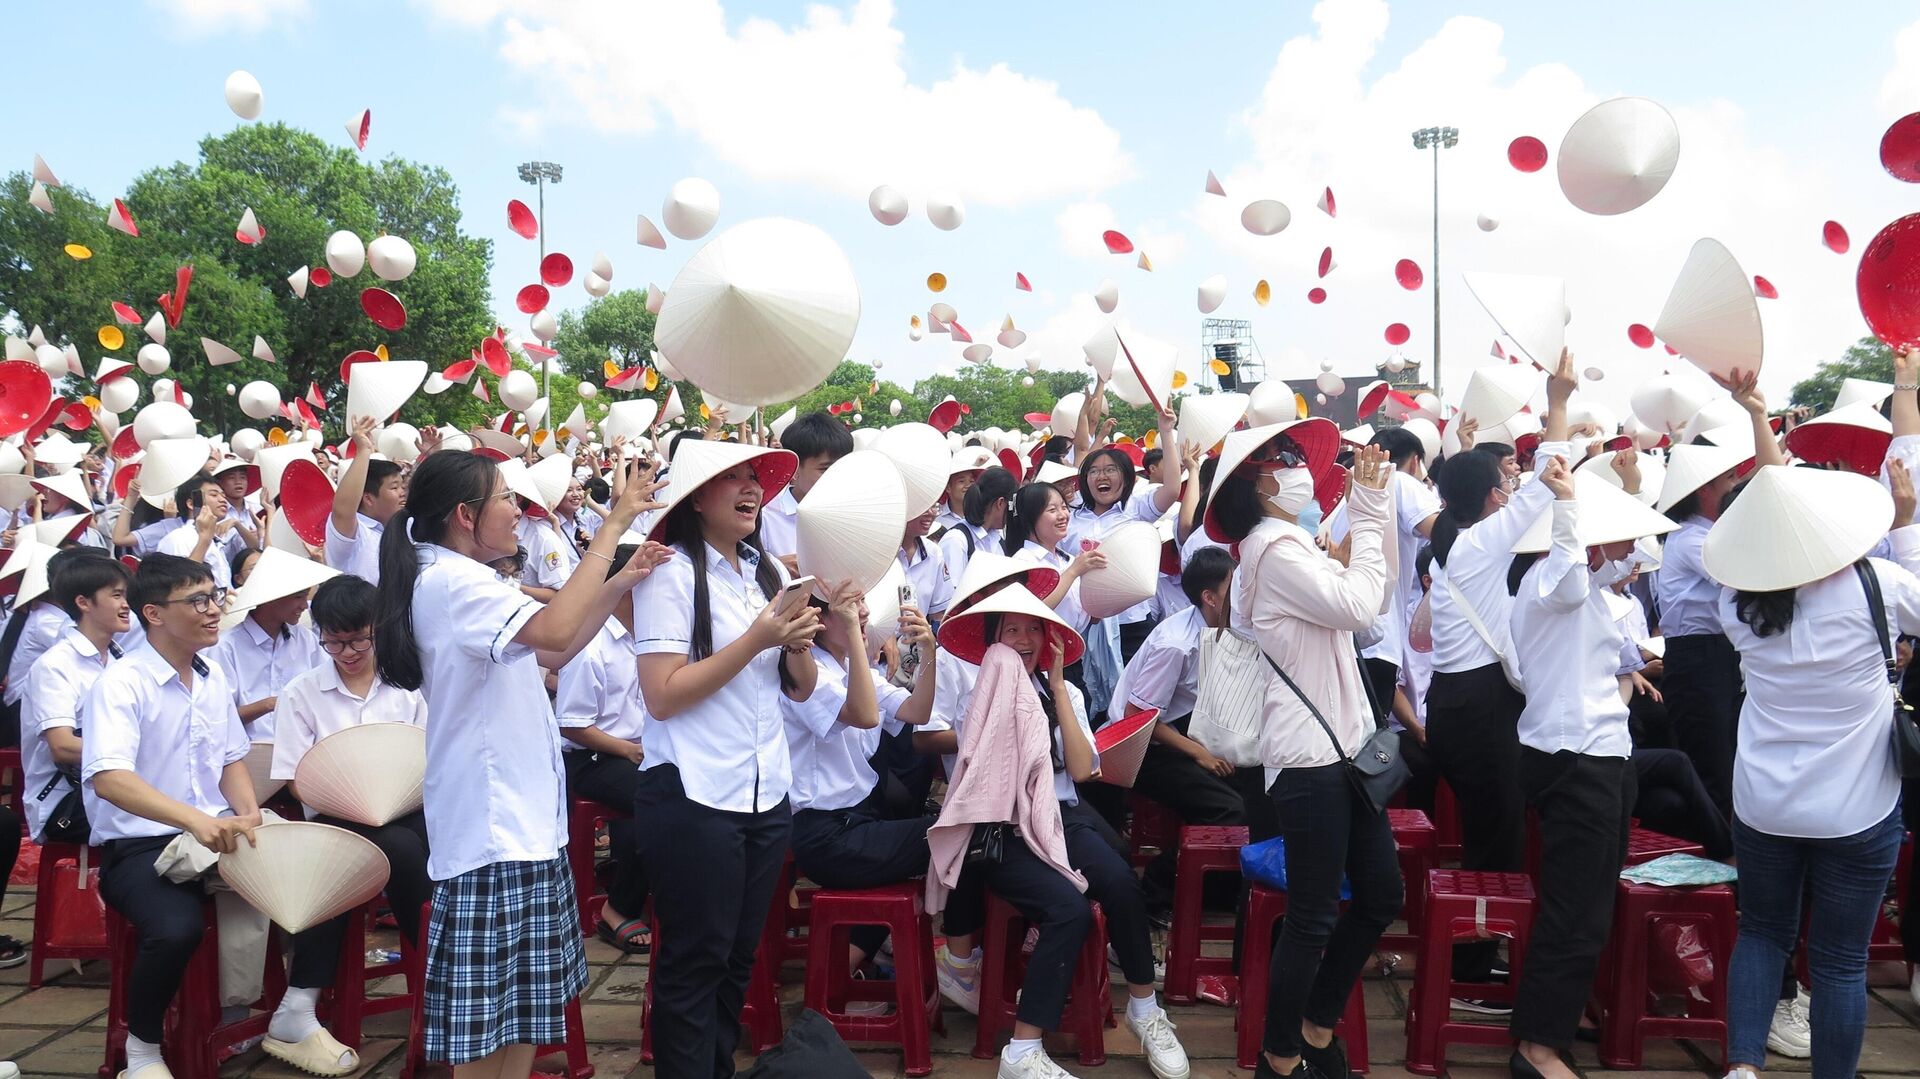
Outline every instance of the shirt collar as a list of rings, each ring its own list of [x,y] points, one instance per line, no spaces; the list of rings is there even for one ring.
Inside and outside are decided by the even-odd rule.
[[[751,579],[756,576],[760,560],[759,552],[750,545],[743,542],[737,546],[737,552],[741,565],[740,575],[745,579]],[[723,554],[710,544],[705,544],[708,571],[723,570],[729,573],[733,572]]]
[[[98,658],[99,651],[92,642],[80,629],[77,624],[68,627],[66,631],[62,634],[62,638],[69,641],[80,655],[92,659]],[[110,641],[110,647],[114,647]]]
[[[122,659],[144,673],[157,685],[163,685],[169,681],[178,681],[178,673],[169,661],[148,643],[144,643]],[[210,670],[202,658],[196,654],[191,663],[194,673],[205,676]]]
[[[359,527],[371,530],[374,535],[378,536],[384,534],[384,524],[373,519],[363,513],[355,512]]]
[[[253,643],[260,646],[271,646],[276,638],[270,636],[252,617],[250,613],[242,619],[241,627]],[[291,627],[283,625],[280,632],[277,636],[278,641],[283,642],[291,639],[292,633]]]

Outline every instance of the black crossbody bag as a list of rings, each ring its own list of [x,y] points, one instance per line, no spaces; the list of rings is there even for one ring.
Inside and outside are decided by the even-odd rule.
[[[1362,801],[1376,813],[1384,811],[1391,800],[1410,778],[1410,770],[1400,752],[1398,735],[1386,727],[1377,706],[1373,708],[1375,730],[1352,757],[1347,755],[1330,725],[1319,710],[1277,663],[1262,648],[1262,654],[1274,671],[1306,707],[1330,739],[1349,779]],[[1372,688],[1363,669],[1360,673],[1371,704]]]
[[[1903,699],[1900,690],[1900,674],[1887,627],[1886,613],[1878,576],[1865,559],[1854,564],[1865,591],[1870,614],[1885,662],[1888,679],[1893,689],[1894,702],[1892,720],[1891,740],[1897,766],[1902,777],[1909,779],[1920,778],[1920,724],[1916,723],[1914,711]]]

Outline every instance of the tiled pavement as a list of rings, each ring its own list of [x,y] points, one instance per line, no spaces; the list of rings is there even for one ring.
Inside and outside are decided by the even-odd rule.
[[[93,1075],[101,1062],[105,1004],[104,964],[90,964],[77,974],[65,963],[40,991],[26,991],[26,966],[0,971],[0,1060],[15,1059],[27,1077]],[[584,1013],[590,1052],[600,1079],[652,1076],[638,1058],[640,1002],[646,961],[624,957],[594,940],[586,944],[592,974]],[[1863,1073],[1870,1075],[1920,1075],[1920,1012],[1906,991],[1901,967],[1883,965],[1873,969]],[[1370,977],[1365,985],[1373,1078],[1403,1079],[1405,997],[1409,984],[1405,969],[1393,978]],[[1233,1014],[1229,1009],[1204,1005],[1171,1009],[1198,1079],[1238,1079],[1248,1073],[1234,1066]],[[968,1079],[993,1076],[994,1063],[970,1058],[973,1019],[955,1008],[946,1009],[947,1034],[934,1036],[935,1076]],[[1643,1079],[1719,1074],[1716,1049],[1657,1040],[1648,1049]],[[370,1019],[360,1076],[388,1079],[399,1074],[405,1015]],[[1131,1036],[1123,1028],[1107,1031],[1108,1064],[1096,1069],[1079,1069],[1063,1039],[1058,1059],[1069,1071],[1103,1079],[1144,1079],[1150,1075]],[[1461,1049],[1452,1053],[1452,1076],[1492,1079],[1505,1075],[1504,1054],[1490,1049]],[[31,934],[32,892],[15,888],[0,905],[0,932],[26,940]],[[228,1063],[221,1078],[288,1079],[297,1074],[255,1051]],[[874,1076],[901,1075],[898,1052],[877,1050],[859,1054]],[[1592,1044],[1580,1043],[1575,1062],[1589,1077],[1612,1074],[1600,1068]],[[790,1013],[798,1007],[800,968],[789,966],[782,994]],[[1769,1070],[1805,1073],[1807,1062],[1774,1058]]]

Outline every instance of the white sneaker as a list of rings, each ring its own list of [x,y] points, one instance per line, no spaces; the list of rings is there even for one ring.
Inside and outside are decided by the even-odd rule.
[[[997,1079],[1075,1079],[1072,1075],[1053,1062],[1043,1048],[1026,1054],[1019,1062],[1010,1062],[1003,1052],[999,1057]]]
[[[1149,1067],[1157,1079],[1186,1079],[1191,1074],[1187,1055],[1174,1032],[1175,1026],[1162,1008],[1156,1007],[1152,1014],[1144,1020],[1135,1020],[1129,1012],[1124,1024],[1141,1042]]]
[[[958,962],[943,946],[936,955],[936,976],[938,985],[943,997],[974,1016],[978,1014],[980,989],[979,982],[981,963],[977,957],[970,962]]]
[[[0,1061],[0,1079],[19,1079],[21,1074],[17,1065],[11,1062],[5,1061]]]
[[[1913,970],[1910,986],[1910,994],[1917,1005],[1920,1005],[1920,964],[1916,964]]]
[[[1767,1038],[1767,1047],[1772,1052],[1795,1059],[1808,1059],[1811,1055],[1810,1024],[1797,999],[1780,1001],[1776,1005]]]
[[[1726,1074],[1725,1079],[1759,1079],[1758,1074],[1750,1068],[1742,1066],[1731,1070]]]

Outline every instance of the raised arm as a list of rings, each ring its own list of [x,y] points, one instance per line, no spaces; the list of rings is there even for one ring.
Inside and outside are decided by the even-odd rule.
[[[1735,401],[1748,413],[1753,429],[1756,468],[1767,465],[1782,465],[1786,463],[1778,442],[1772,431],[1766,409],[1765,397],[1757,387],[1758,371],[1745,371],[1735,368],[1727,376],[1713,375],[1715,382],[1729,391]]]
[[[342,537],[349,538],[356,536],[359,505],[365,490],[366,478],[374,447],[372,435],[378,424],[375,417],[354,417],[351,427],[351,442],[355,453],[336,487],[331,510],[331,518],[334,530]]]
[[[618,598],[601,595],[619,538],[640,512],[659,507],[650,497],[660,484],[645,484],[631,480],[604,528],[595,537],[566,583],[541,610],[532,616],[515,636],[515,642],[544,652],[563,653],[576,648],[582,626],[599,626]],[[636,554],[623,574],[634,574],[634,584],[668,556],[667,548],[649,544]]]

